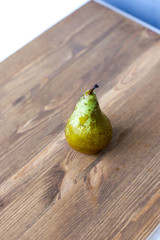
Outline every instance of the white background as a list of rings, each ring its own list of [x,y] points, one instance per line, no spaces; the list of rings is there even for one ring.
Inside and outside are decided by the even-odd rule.
[[[67,16],[90,0],[0,0],[0,62],[2,61],[19,49],[35,38],[43,32]]]

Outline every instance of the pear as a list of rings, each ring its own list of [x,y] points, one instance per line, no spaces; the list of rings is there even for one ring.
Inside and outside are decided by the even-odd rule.
[[[65,128],[65,133],[66,139],[69,145],[74,149],[80,152],[88,154],[94,154],[100,151],[108,145],[112,138],[112,127],[110,122],[107,116],[101,111],[94,89],[98,87],[98,84],[95,84],[94,87],[84,93],[77,103],[74,111],[69,119]]]

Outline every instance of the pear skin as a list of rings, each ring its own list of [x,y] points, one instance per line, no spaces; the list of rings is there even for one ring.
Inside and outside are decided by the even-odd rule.
[[[94,154],[100,151],[108,145],[112,138],[112,127],[110,121],[106,115],[101,111],[96,95],[94,91],[95,88],[100,87],[96,84],[93,88],[85,92],[77,103],[74,111],[68,121],[65,130],[65,136],[68,143],[72,148],[80,152],[88,154]]]

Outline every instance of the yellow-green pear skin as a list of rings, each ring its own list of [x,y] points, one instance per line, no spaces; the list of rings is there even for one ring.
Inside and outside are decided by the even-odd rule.
[[[94,154],[100,151],[108,145],[112,138],[112,127],[110,122],[106,115],[101,111],[94,89],[98,87],[97,83],[92,89],[86,91],[82,96],[76,105],[75,109],[68,121],[65,129],[65,133],[66,139],[69,145],[74,149],[80,152],[88,154]]]

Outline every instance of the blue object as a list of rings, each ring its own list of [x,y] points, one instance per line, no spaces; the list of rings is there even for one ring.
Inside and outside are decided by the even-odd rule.
[[[151,236],[148,236],[146,240],[160,240],[160,223],[155,229],[156,230],[152,230],[154,231],[149,235]]]
[[[160,0],[101,0],[96,2],[101,2],[103,5],[103,1],[105,3],[107,3],[116,8],[148,24],[156,28],[158,29],[156,30],[160,30]]]

